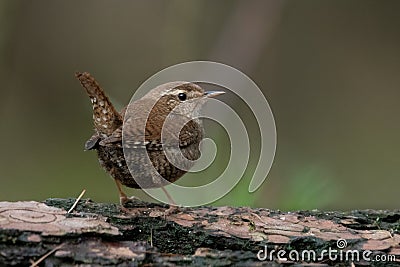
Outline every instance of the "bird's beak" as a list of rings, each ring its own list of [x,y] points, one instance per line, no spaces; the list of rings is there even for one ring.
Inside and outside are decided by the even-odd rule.
[[[223,91],[206,91],[204,95],[209,98],[211,98],[221,95],[226,93]]]

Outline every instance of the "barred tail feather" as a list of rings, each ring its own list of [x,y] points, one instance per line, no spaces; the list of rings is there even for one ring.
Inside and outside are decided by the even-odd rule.
[[[87,72],[82,73],[78,72],[75,75],[85,89],[91,101],[93,109],[93,114],[94,126],[98,133],[107,135],[107,136],[111,135],[114,131],[122,125],[122,118],[120,114],[116,111],[114,107],[105,94],[103,90],[94,78]]]

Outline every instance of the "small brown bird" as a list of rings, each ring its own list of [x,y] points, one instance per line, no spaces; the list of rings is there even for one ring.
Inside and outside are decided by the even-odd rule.
[[[140,99],[132,103],[120,112],[116,110],[96,80],[87,72],[81,73],[77,72],[76,76],[86,91],[91,101],[93,108],[94,135],[85,143],[85,150],[96,150],[100,164],[114,179],[118,189],[122,206],[131,200],[122,189],[121,184],[133,188],[162,188],[171,201],[170,197],[163,186],[174,182],[184,175],[192,166],[194,161],[200,157],[199,144],[203,137],[203,127],[201,121],[196,118],[207,98],[217,96],[225,92],[219,91],[210,91],[206,92],[197,84],[186,82],[172,82],[161,85],[153,89]],[[168,160],[166,153],[167,149],[179,164],[176,166]],[[171,124],[166,123],[168,115],[173,115]],[[180,160],[179,155],[183,155],[187,160]],[[172,146],[175,140],[176,146]]]

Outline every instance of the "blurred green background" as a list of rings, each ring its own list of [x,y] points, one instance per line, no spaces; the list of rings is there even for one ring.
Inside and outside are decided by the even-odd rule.
[[[255,194],[248,194],[247,189],[254,166],[255,154],[246,176],[234,190],[213,205],[244,205],[292,210],[297,209],[336,209],[347,210],[359,208],[390,209],[399,208],[400,132],[400,1],[350,1],[346,0],[324,1],[56,1],[10,1],[0,1],[0,76],[1,80],[0,133],[0,200],[41,200],[51,197],[75,197],[86,187],[86,196],[96,201],[118,202],[117,194],[112,181],[100,168],[94,152],[83,152],[83,145],[92,132],[90,103],[74,76],[75,71],[90,71],[99,81],[119,107],[125,105],[139,85],[157,71],[174,64],[196,60],[209,60],[229,64],[250,76],[263,91],[274,113],[277,129],[278,144],[274,164],[263,186]],[[131,194],[142,196],[136,190],[127,190]],[[190,181],[190,176],[183,178]]]

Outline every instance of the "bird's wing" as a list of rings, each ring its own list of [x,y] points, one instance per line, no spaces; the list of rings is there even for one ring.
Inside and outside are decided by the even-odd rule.
[[[161,135],[158,131],[154,132],[147,128],[144,137],[136,127],[133,131],[126,128],[128,132],[124,141],[124,146],[132,148],[142,148],[146,147],[147,150],[162,150],[163,144],[162,146]],[[192,120],[185,124],[179,134],[179,147],[186,147],[199,142],[203,137],[202,127],[196,122]],[[122,127],[120,127],[109,136],[102,139],[99,134],[95,133],[85,144],[85,149],[88,150],[94,149],[97,145],[104,146],[122,146]],[[164,131],[165,137],[164,135],[165,146],[176,144],[177,136],[177,128],[173,125],[165,125]]]
[[[186,147],[197,143],[197,144],[202,140],[203,136],[203,131],[201,125],[197,122],[193,120],[190,120],[190,121],[186,123],[182,122],[181,125],[184,125],[180,131],[181,132],[177,133],[178,129],[174,126],[171,126],[171,130],[173,138],[177,138],[176,134],[179,134],[179,147]],[[166,139],[168,143],[168,133],[170,129],[169,130],[167,125],[166,130],[167,134]]]
[[[179,136],[179,147],[185,147],[200,142],[203,136],[203,131],[201,125],[194,120],[191,120],[184,116],[178,115],[173,115],[172,120],[173,123],[164,123],[169,114],[157,109],[152,100],[146,99],[141,99],[130,105],[121,111],[121,114],[124,119],[124,147],[131,148],[142,148],[146,147],[147,150],[162,150],[162,146],[176,146]],[[100,145],[109,145],[122,144],[122,127],[120,127],[107,138],[101,140]],[[148,113],[143,107],[153,107]]]
[[[188,121],[190,122],[179,124],[179,122],[173,124],[147,125],[145,131],[143,131],[143,127],[125,127],[125,135],[124,146],[135,148],[142,148],[146,147],[147,150],[162,150],[162,146],[176,146],[179,136],[179,147],[186,147],[201,141],[203,137],[202,127],[194,120]],[[144,125],[143,119],[136,118],[131,123],[134,125]],[[180,131],[177,125],[184,125]],[[162,127],[162,131],[158,130]]]
[[[106,137],[99,142],[99,145],[104,146],[119,146],[119,148],[122,144],[122,127],[121,127],[117,129],[110,135],[111,136]]]
[[[97,132],[91,136],[85,144],[85,150],[91,150],[95,148],[98,144],[101,138],[99,134]]]

